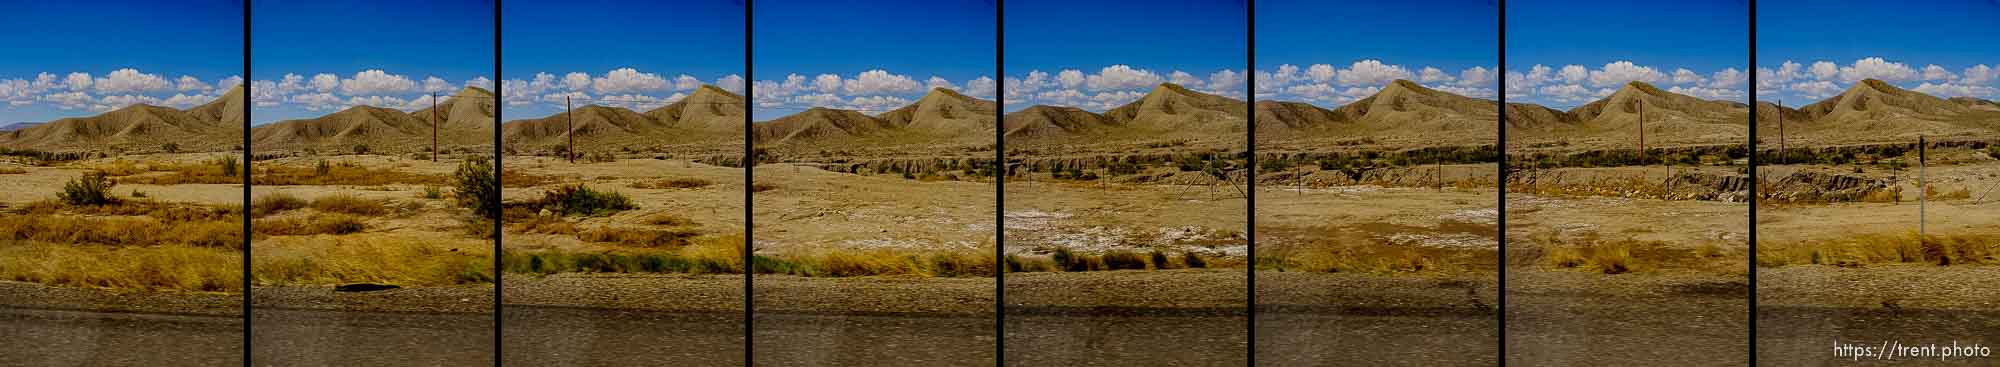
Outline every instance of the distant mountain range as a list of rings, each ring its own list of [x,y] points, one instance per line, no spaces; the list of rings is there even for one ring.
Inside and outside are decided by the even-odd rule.
[[[429,151],[433,138],[433,123],[436,127],[436,138],[442,149],[470,146],[491,146],[495,101],[491,92],[477,87],[467,87],[434,107],[406,113],[395,109],[367,106],[356,106],[316,118],[282,121],[251,128],[252,149],[256,151],[292,151],[310,149],[328,152],[350,152],[364,146],[373,153],[400,153]]]
[[[874,115],[844,109],[816,108],[752,125],[748,136],[760,147],[806,151],[990,146],[995,128],[1002,129],[1010,147],[1081,145],[1145,140],[1204,139],[1235,144],[1245,129],[1249,106],[1236,99],[1198,92],[1171,83],[1159,85],[1139,100],[1099,113],[1076,108],[1037,105],[1007,114],[995,124],[996,103],[937,88],[908,106]],[[1255,105],[1260,143],[1281,148],[1313,148],[1346,139],[1368,139],[1366,143],[1405,146],[1491,144],[1496,135],[1497,103],[1427,88],[1397,79],[1373,95],[1332,109],[1299,102],[1259,101]],[[1564,111],[1528,103],[1509,103],[1504,107],[1511,145],[1553,141],[1618,144],[1636,140],[1642,117],[1648,146],[1742,143],[1746,138],[1749,106],[1736,102],[1705,100],[1632,81],[1605,98]],[[1755,108],[1763,131],[1772,134],[1782,118],[1788,138],[1830,143],[1913,140],[1915,136],[2000,136],[2000,102],[1964,97],[1943,99],[1871,79],[1861,81],[1839,95],[1794,109],[1760,101]],[[568,143],[572,118],[580,150],[669,145],[725,147],[741,143],[745,98],[712,86],[703,86],[679,101],[646,112],[592,105],[541,118],[510,121],[500,126],[503,142],[513,148],[553,148]],[[410,112],[361,105],[316,118],[282,121],[251,129],[252,148],[263,151],[315,149],[345,152],[361,144],[376,152],[423,152],[429,147],[434,121],[444,147],[490,144],[495,100],[488,90],[469,87],[433,108]],[[184,151],[230,150],[242,138],[244,87],[238,85],[211,103],[184,110],[138,104],[95,116],[0,126],[0,147],[57,151],[117,148],[128,152],[158,151],[169,142]]]
[[[912,104],[873,116],[850,110],[815,107],[799,113],[753,124],[750,134],[753,142],[760,147],[807,150],[814,149],[873,149],[920,146],[928,149],[956,145],[988,146],[992,143],[997,103],[964,95],[948,89],[935,88]]]
[[[19,130],[41,125],[41,123],[33,122],[19,122],[5,125],[0,125],[0,132],[5,132]]]
[[[1964,137],[1988,139],[2000,137],[2000,103],[1969,97],[1942,98],[1900,88],[1878,80],[1868,79],[1855,84],[1838,95],[1794,109],[1760,101],[1757,106],[1760,138],[1776,137],[1781,120],[1787,140],[1814,143],[1914,142],[1919,135],[1934,137]]]
[[[215,101],[185,110],[140,104],[129,106],[95,116],[61,119],[39,124],[12,124],[0,134],[0,147],[53,151],[99,151],[114,149],[129,152],[155,152],[165,150],[169,144],[182,151],[219,151],[233,149],[241,144],[245,88],[239,85],[226,92]]]
[[[577,107],[568,113],[558,113],[540,118],[509,121],[502,125],[502,140],[510,149],[525,150],[566,146],[574,133],[579,151],[585,152],[624,147],[639,147],[678,144],[715,145],[719,144],[740,146],[743,128],[744,98],[714,86],[704,85],[682,99],[643,113],[619,107],[592,105]]]

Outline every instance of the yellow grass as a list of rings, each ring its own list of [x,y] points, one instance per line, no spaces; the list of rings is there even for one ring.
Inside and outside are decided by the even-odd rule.
[[[256,167],[252,180],[253,185],[331,185],[376,186],[401,184],[416,185],[442,185],[446,183],[446,176],[415,173],[404,170],[361,167],[347,164],[328,165],[326,170],[323,174],[314,166],[278,166]]]
[[[632,183],[631,187],[642,189],[689,189],[700,188],[712,185],[712,181],[696,178],[672,178],[670,179],[665,179],[642,181]]]
[[[28,172],[24,169],[12,167],[0,167],[0,174],[25,174]]]
[[[491,245],[477,240],[456,242],[420,241],[386,238],[352,238],[333,236],[317,236],[279,241],[263,241],[255,244],[255,256],[252,260],[254,283],[261,285],[316,285],[361,282],[385,283],[407,286],[435,286],[487,282],[491,281]]]
[[[1911,263],[1943,265],[2000,264],[2000,237],[1981,235],[1962,235],[1928,236],[1920,239],[1913,232],[1900,235],[1859,235],[1830,240],[1783,243],[1761,243],[1758,247],[1758,265],[1765,267],[1775,267],[1795,265],[1830,265],[1846,267],[1856,267],[1875,264]]]
[[[358,233],[367,229],[367,225],[358,217],[352,215],[328,213],[318,213],[309,216],[301,217],[297,216],[273,219],[257,219],[252,224],[252,229],[258,236],[302,236],[324,234],[336,235]]]
[[[66,286],[241,292],[241,253],[233,249],[176,245],[149,247],[117,247],[0,240],[0,277],[8,280]]]

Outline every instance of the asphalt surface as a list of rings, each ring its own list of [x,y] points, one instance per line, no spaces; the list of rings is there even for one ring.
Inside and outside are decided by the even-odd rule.
[[[1510,303],[1508,362],[1521,365],[1606,365],[1747,366],[1747,332],[1740,306],[1693,301],[1601,303],[1529,298]],[[1006,364],[1022,366],[1239,366],[1249,353],[1243,315],[1220,311],[1154,311],[1095,309],[1009,309]],[[628,365],[741,366],[743,357],[740,314],[642,312],[576,308],[508,306],[504,359],[511,366],[619,366]],[[1492,313],[1460,311],[1329,309],[1259,313],[1259,366],[1425,366],[1492,365],[1496,362]],[[0,307],[0,366],[212,366],[241,364],[241,321],[235,317],[75,311]],[[254,363],[259,366],[460,366],[492,364],[492,322],[490,314],[382,313],[257,309]],[[991,318],[976,316],[916,316],[759,313],[756,323],[756,362],[760,365],[811,366],[991,366],[994,355]],[[1854,361],[1832,355],[1830,348],[1836,339],[1869,344],[1891,339],[1906,343],[2000,343],[2000,312],[1793,307],[1764,309],[1758,366],[1876,365],[2000,365],[2000,357],[1938,361]]]

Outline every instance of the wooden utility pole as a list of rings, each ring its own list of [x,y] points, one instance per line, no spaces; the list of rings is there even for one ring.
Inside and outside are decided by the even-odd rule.
[[[572,110],[571,97],[565,96],[565,116],[567,120],[567,147],[565,152],[567,160],[573,164],[575,160],[576,155],[574,143],[574,133],[575,135],[573,112]]]
[[[1640,101],[1638,105],[1638,125],[1639,131],[1638,135],[1639,145],[1639,156],[1642,165],[1646,156],[1645,144],[1644,116],[1644,102]]]
[[[436,92],[432,92],[431,94],[433,105],[432,111],[433,133],[433,162],[439,162],[439,128],[438,103],[438,97]]]

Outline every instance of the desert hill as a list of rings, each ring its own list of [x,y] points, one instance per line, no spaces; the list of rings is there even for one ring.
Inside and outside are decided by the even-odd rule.
[[[436,139],[443,148],[490,145],[492,140],[493,102],[491,92],[475,87],[467,87],[452,98],[442,102],[435,108],[428,108],[409,113],[393,109],[368,106],[355,106],[317,118],[282,121],[252,128],[252,150],[285,151],[311,149],[334,152],[349,152],[364,146],[371,152],[403,153],[429,151],[433,138],[433,124],[436,123]]]
[[[1033,106],[1005,115],[1003,125],[1011,147],[1020,146],[1079,144],[1136,140],[1189,139],[1219,138],[1234,142],[1245,141],[1240,136],[1247,127],[1242,123],[1248,118],[1248,106],[1240,100],[1193,91],[1171,83],[1162,83],[1140,99],[1111,109],[1099,114],[1073,107]]]
[[[1304,103],[1258,101],[1259,141],[1284,142],[1296,140],[1306,142],[1316,138],[1366,138],[1381,143],[1398,146],[1491,144],[1497,137],[1497,103],[1436,90],[1405,80],[1395,80],[1385,85],[1374,94],[1330,110]]]
[[[244,87],[239,84],[213,102],[187,110],[140,104],[89,117],[67,118],[0,133],[0,147],[54,151],[75,151],[117,149],[129,152],[158,152],[170,143],[181,151],[218,151],[234,149],[240,143],[242,135],[242,108],[244,101]]]
[[[2000,134],[2000,104],[1980,99],[1964,97],[1945,99],[1914,91],[1903,89],[1875,79],[1867,79],[1853,85],[1838,95],[1794,109],[1759,103],[1760,135],[1776,133],[1776,117],[1784,117],[1787,139],[1805,144],[1833,144],[1913,141],[1920,135],[1942,138],[1954,137],[1987,138]]]
[[[1628,83],[1610,95],[1567,111],[1559,111],[1535,104],[1510,103],[1507,109],[1510,140],[1527,144],[1556,140],[1582,144],[1587,148],[1599,145],[1636,145],[1642,133],[1647,147],[1686,145],[1739,144],[1747,141],[1747,130],[1750,108],[1744,104],[1725,101],[1706,100],[1661,89],[1646,83],[1634,81]]]
[[[996,102],[969,97],[947,89],[938,88],[932,90],[913,104],[873,116],[856,111],[818,107],[773,120],[753,124],[751,132],[752,140],[761,146],[802,148],[809,147],[842,149],[877,148],[905,145],[969,144],[974,145],[991,145]]]
[[[742,97],[713,86],[704,85],[682,99],[643,113],[620,107],[589,105],[577,107],[567,114],[561,112],[540,118],[509,121],[502,126],[502,141],[511,148],[524,149],[560,147],[569,143],[572,119],[579,152],[614,148],[654,147],[681,144],[697,144],[720,148],[741,140],[744,106]]]

